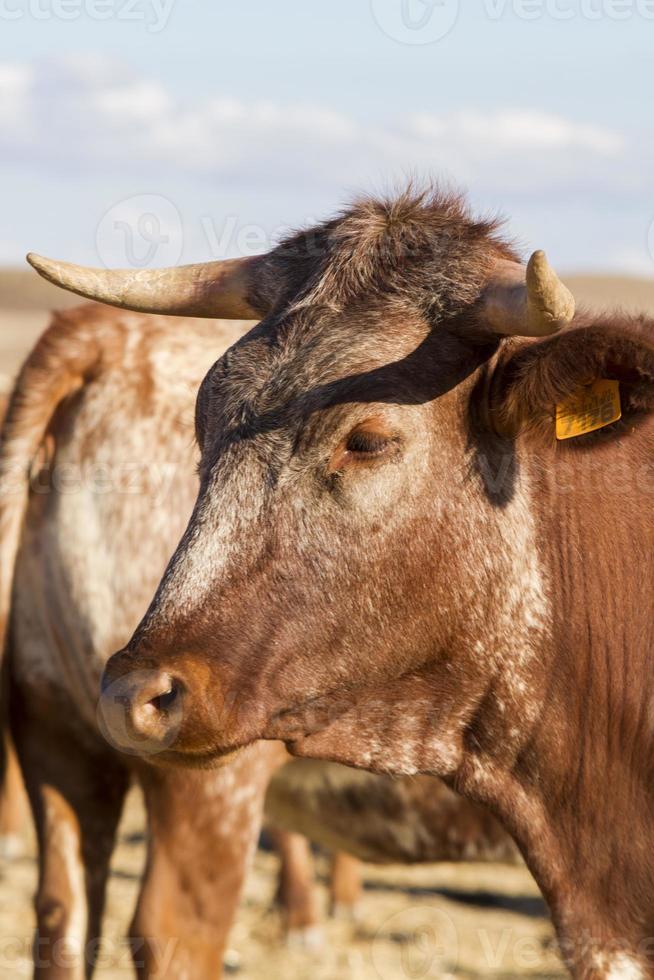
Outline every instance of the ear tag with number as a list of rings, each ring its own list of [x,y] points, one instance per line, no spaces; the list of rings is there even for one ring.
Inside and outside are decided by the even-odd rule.
[[[576,437],[597,430],[621,419],[621,407],[619,387],[619,381],[607,379],[600,379],[587,386],[582,387],[567,399],[556,406],[556,440],[563,440]]]

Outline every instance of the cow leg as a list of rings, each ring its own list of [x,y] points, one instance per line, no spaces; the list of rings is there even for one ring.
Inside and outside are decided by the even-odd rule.
[[[276,899],[282,913],[282,917],[288,945],[311,947],[321,944],[322,936],[318,924],[318,913],[314,882],[315,871],[313,857],[308,840],[303,835],[273,828],[269,832],[280,858],[280,868],[279,881]]]
[[[25,824],[28,818],[28,811],[25,793],[18,763],[13,747],[7,737],[5,741],[5,753],[6,766],[3,784],[0,788],[0,858],[9,859],[19,856],[23,850]]]
[[[41,980],[82,980],[92,975],[98,948],[108,869],[128,781],[125,770],[115,757],[102,753],[85,753],[79,744],[58,734],[43,735],[44,728],[31,723],[16,735],[16,744],[35,823],[39,848],[39,880],[35,904],[37,923],[34,950],[34,975]]]
[[[330,905],[331,913],[334,918],[351,921],[355,921],[358,916],[358,906],[361,898],[362,886],[361,877],[362,865],[358,859],[344,852],[337,852],[334,856],[332,861],[330,891]]]
[[[178,980],[221,977],[226,942],[239,899],[245,873],[260,831],[265,789],[269,778],[268,747],[255,746],[242,752],[220,769],[206,772],[149,767],[140,774],[145,796],[149,823],[149,849],[144,883],[131,929],[132,950],[138,976],[143,979]]]

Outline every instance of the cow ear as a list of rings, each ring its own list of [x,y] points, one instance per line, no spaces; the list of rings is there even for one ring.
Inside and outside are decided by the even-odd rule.
[[[491,381],[490,399],[492,427],[502,435],[512,437],[523,431],[534,432],[550,440],[555,439],[557,409],[575,399],[597,381],[612,380],[619,382],[619,388],[614,385],[615,403],[625,420],[654,410],[654,320],[618,316],[580,322],[556,335],[535,342],[507,341],[500,350]]]

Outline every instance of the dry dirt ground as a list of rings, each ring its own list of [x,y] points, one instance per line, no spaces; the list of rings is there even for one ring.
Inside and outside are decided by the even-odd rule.
[[[324,920],[322,945],[317,949],[293,949],[283,943],[279,918],[273,906],[278,861],[274,855],[260,849],[248,880],[239,916],[232,932],[228,961],[229,971],[248,980],[423,980],[427,978],[518,977],[547,978],[565,975],[553,948],[552,932],[539,892],[526,869],[479,864],[365,868],[365,890],[356,924]],[[102,980],[114,980],[133,976],[128,953],[122,939],[134,905],[144,854],[143,817],[140,800],[135,791],[128,802],[113,863],[105,927],[106,942],[97,975]],[[32,895],[37,877],[31,828],[25,827],[26,856],[10,862],[0,862],[0,980],[17,980],[31,975],[30,944],[33,927]],[[13,374],[21,357],[46,324],[48,306],[71,305],[68,298],[23,273],[0,273],[0,373]],[[654,311],[654,282],[586,277],[569,280],[582,302],[607,308],[623,306]],[[327,900],[324,858],[318,858],[319,886],[323,909]]]

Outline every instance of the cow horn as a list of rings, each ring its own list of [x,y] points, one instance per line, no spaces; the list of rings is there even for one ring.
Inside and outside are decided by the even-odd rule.
[[[565,287],[549,264],[544,252],[540,250],[533,253],[526,268],[516,262],[504,261],[498,264],[497,272],[487,287],[482,300],[481,320],[497,334],[532,337],[545,336],[556,332],[571,322],[575,312],[575,301],[570,291]]]
[[[251,288],[255,271],[262,260],[262,256],[219,261],[161,269],[110,270],[85,267],[49,259],[30,253],[26,259],[39,274],[52,283],[85,297],[122,308],[148,313],[199,317],[235,319],[259,319],[268,311],[260,308],[251,298]]]

